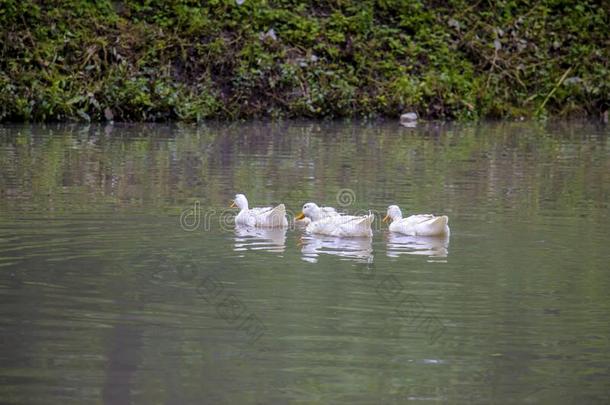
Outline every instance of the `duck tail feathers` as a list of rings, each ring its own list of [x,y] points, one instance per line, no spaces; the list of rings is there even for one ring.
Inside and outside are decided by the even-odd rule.
[[[272,225],[278,227],[284,226],[286,222],[286,209],[284,204],[279,204],[272,209],[269,215],[269,219],[270,219]]]
[[[373,213],[369,211],[369,213],[359,218],[358,218],[357,222],[361,224],[369,225],[370,226],[374,221],[375,216],[374,215]]]
[[[432,235],[442,235],[448,233],[448,216],[440,216],[435,218],[428,224],[427,229],[423,234],[423,235],[427,234]]]

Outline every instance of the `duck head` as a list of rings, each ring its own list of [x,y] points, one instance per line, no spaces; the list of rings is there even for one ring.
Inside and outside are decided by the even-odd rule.
[[[309,203],[304,204],[302,210],[302,212],[298,214],[297,218],[295,219],[300,220],[306,217],[313,221],[320,219],[321,215],[321,211],[317,204],[316,204],[312,202],[307,202]]]
[[[392,222],[399,219],[402,219],[402,213],[400,209],[397,205],[390,205],[387,210],[386,216],[383,218],[383,222]]]
[[[237,207],[241,210],[247,210],[248,208],[248,202],[244,194],[236,194],[234,200],[232,201],[231,208]]]

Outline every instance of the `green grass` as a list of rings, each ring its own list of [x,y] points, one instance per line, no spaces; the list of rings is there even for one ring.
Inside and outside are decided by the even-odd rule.
[[[113,120],[146,121],[224,119],[267,117],[394,117],[406,110],[418,112],[422,117],[465,120],[485,118],[598,116],[610,107],[610,16],[604,1],[425,1],[379,0],[357,1],[247,0],[240,7],[234,0],[176,1],[146,0],[121,2],[73,0],[0,0],[0,121]]]

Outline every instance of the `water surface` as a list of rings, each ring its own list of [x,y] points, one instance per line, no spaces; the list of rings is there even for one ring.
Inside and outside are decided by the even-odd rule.
[[[7,403],[400,403],[408,401],[434,403],[606,403],[610,395],[609,299],[610,159],[609,129],[589,124],[486,124],[467,126],[431,124],[412,129],[386,124],[284,122],[205,126],[139,125],[89,126],[3,126],[0,130],[0,398]],[[302,229],[274,230],[234,229],[229,201],[237,191],[245,193],[253,206],[284,203],[292,214],[307,200],[352,213],[369,211],[383,214],[388,204],[399,204],[405,213],[436,213],[450,216],[450,238],[419,238],[390,234],[377,217],[373,239],[343,239],[306,235]]]

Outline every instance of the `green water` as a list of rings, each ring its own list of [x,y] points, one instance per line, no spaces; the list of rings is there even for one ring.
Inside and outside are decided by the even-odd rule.
[[[410,130],[393,124],[290,123],[192,126],[0,126],[0,403],[216,403],[607,403],[610,395],[610,250],[610,129],[589,124],[538,124],[426,125]],[[235,230],[231,221],[236,211],[227,208],[236,191],[246,193],[252,207],[283,202],[293,214],[308,200],[352,213],[369,210],[382,215],[389,204],[399,204],[405,213],[448,214],[452,235],[447,239],[392,236],[377,216],[373,240],[311,237],[299,229],[268,231]]]

